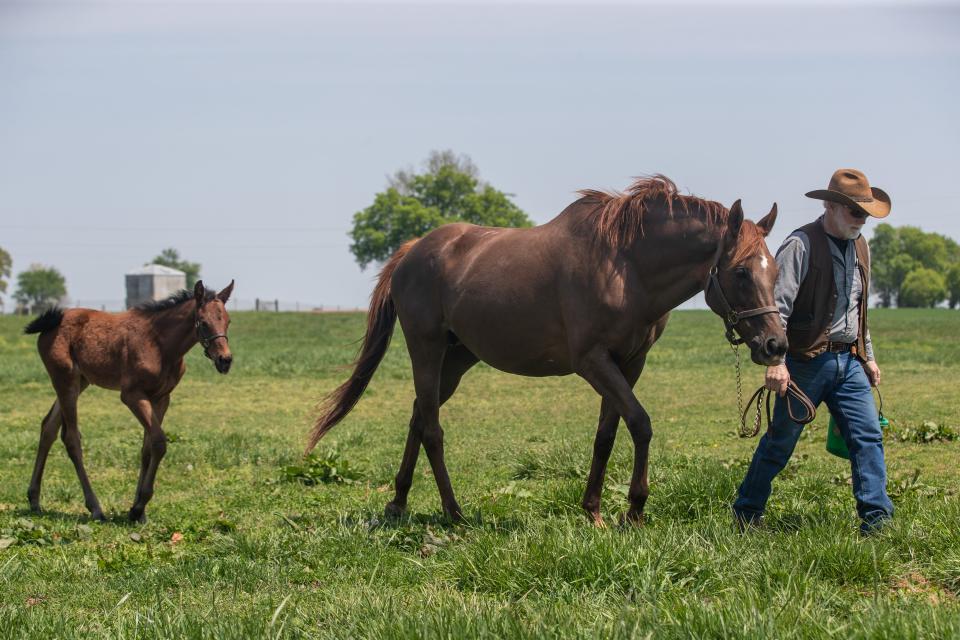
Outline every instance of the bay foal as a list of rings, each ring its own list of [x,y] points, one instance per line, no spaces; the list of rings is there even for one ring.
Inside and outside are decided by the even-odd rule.
[[[86,506],[94,520],[106,520],[84,467],[77,413],[77,398],[89,384],[120,391],[121,399],[144,428],[140,473],[133,505],[129,512],[130,521],[146,522],[145,507],[152,496],[157,469],[166,451],[166,438],[162,426],[172,392],[185,372],[184,355],[199,342],[220,373],[227,374],[233,359],[226,337],[230,320],[225,305],[233,289],[233,282],[219,293],[205,288],[199,280],[191,292],[184,290],[164,300],[146,303],[125,312],[115,314],[87,309],[51,309],[32,321],[24,333],[39,334],[38,349],[58,398],[42,421],[37,457],[28,492],[30,508],[39,512],[41,483],[46,459],[59,430],[82,487]]]

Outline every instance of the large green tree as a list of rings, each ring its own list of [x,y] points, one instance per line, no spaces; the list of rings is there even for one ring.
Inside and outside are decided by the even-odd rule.
[[[897,306],[904,307],[934,307],[947,296],[947,289],[944,277],[938,272],[927,268],[921,267],[910,272],[904,280]]]
[[[67,294],[64,276],[57,269],[37,264],[32,264],[29,269],[18,274],[17,281],[17,290],[14,295],[14,299],[19,303],[27,307],[34,313],[39,313],[57,304]]]
[[[531,226],[532,222],[526,214],[510,200],[508,195],[481,181],[475,166],[467,156],[458,156],[450,151],[434,152],[426,160],[423,172],[399,171],[389,179],[387,190],[376,194],[372,205],[354,214],[350,249],[359,265],[364,268],[371,262],[384,261],[406,241],[423,235],[442,224],[459,221],[488,226],[517,227]]]
[[[177,249],[173,248],[166,248],[148,264],[156,264],[173,268],[183,271],[186,275],[186,285],[188,289],[192,289],[197,281],[200,277],[201,264],[181,259],[180,255]]]

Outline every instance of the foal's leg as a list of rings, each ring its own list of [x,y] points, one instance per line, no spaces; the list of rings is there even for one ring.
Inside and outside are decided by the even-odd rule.
[[[152,451],[150,434],[150,430],[144,429],[143,443],[141,451],[141,465],[135,495],[134,504],[139,502],[152,455]],[[162,423],[167,409],[169,405],[170,398],[169,393],[158,400],[151,402],[153,414],[158,424],[162,427]]]
[[[61,436],[70,458],[73,463],[84,494],[85,504],[93,519],[104,521],[105,519],[101,507],[92,487],[84,467],[80,433],[78,425],[77,404],[78,396],[89,385],[85,379],[81,378],[63,393],[58,390],[58,401],[61,408],[63,423]]]
[[[601,407],[598,428],[595,438],[593,455],[590,473],[582,505],[592,523],[599,527],[605,526],[600,513],[601,496],[606,468],[614,443],[621,415],[613,408],[611,401],[604,397],[601,402]],[[631,388],[635,385],[645,361],[644,356],[622,368],[625,377]]]
[[[633,394],[632,385],[614,362],[608,352],[598,349],[584,357],[579,364],[577,372],[589,382],[605,399],[609,400],[613,407],[625,420],[635,445],[635,456],[633,472],[628,496],[630,508],[626,516],[627,522],[642,523],[643,508],[649,493],[647,478],[647,467],[650,441],[652,437],[652,429],[649,416]]]
[[[417,401],[414,401],[412,416],[410,420],[407,440],[400,468],[395,479],[395,498],[385,506],[385,515],[389,517],[398,517],[404,513],[422,440],[422,435],[425,423],[418,410]],[[464,373],[479,361],[475,355],[462,345],[447,347],[443,361],[439,394],[439,405],[443,405],[454,393]]]
[[[55,401],[48,413],[42,421],[40,437],[35,465],[28,491],[28,498],[31,510],[40,512],[40,497],[42,477],[49,451],[59,432],[62,418],[60,408],[59,401]]]
[[[146,465],[146,469],[141,471],[142,476],[135,499],[134,503],[128,514],[129,520],[142,523],[146,523],[145,506],[153,495],[155,476],[160,463],[166,452],[166,437],[150,400],[142,394],[125,393],[121,393],[121,399],[138,419],[145,431],[145,441],[149,441],[149,459]]]
[[[435,334],[407,335],[407,346],[411,357],[416,395],[416,406],[423,422],[422,441],[438,487],[443,513],[450,519],[462,519],[462,512],[455,498],[444,458],[443,433],[439,420],[439,392],[444,355],[447,347],[445,334],[439,332]]]

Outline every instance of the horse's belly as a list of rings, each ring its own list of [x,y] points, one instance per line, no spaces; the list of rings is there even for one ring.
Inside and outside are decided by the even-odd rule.
[[[573,373],[572,369],[568,363],[555,361],[550,359],[540,360],[535,360],[520,363],[514,362],[504,362],[500,363],[483,358],[480,359],[496,369],[513,374],[531,377],[562,376]]]
[[[511,337],[502,337],[500,341],[483,340],[457,334],[461,342],[482,361],[499,370],[514,374],[528,376],[554,376],[567,375],[573,372],[568,355],[556,348],[547,348],[541,345],[521,344]]]
[[[96,386],[107,389],[114,390],[120,390],[121,387],[120,378],[116,370],[112,370],[106,371],[94,368],[85,367],[81,367],[81,373],[87,381]]]

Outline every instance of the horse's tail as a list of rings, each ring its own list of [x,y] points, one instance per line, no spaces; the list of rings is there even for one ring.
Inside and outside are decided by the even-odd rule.
[[[396,320],[396,311],[391,295],[391,278],[398,264],[417,240],[413,239],[401,246],[393,255],[381,270],[377,285],[372,295],[368,313],[366,333],[361,350],[353,364],[354,368],[351,377],[326,397],[321,404],[321,415],[317,420],[309,435],[306,452],[310,452],[322,437],[351,411],[363,393],[388,349]]]
[[[58,307],[52,307],[43,312],[42,314],[30,322],[24,329],[24,334],[35,334],[50,331],[59,327],[63,319],[64,311]]]

